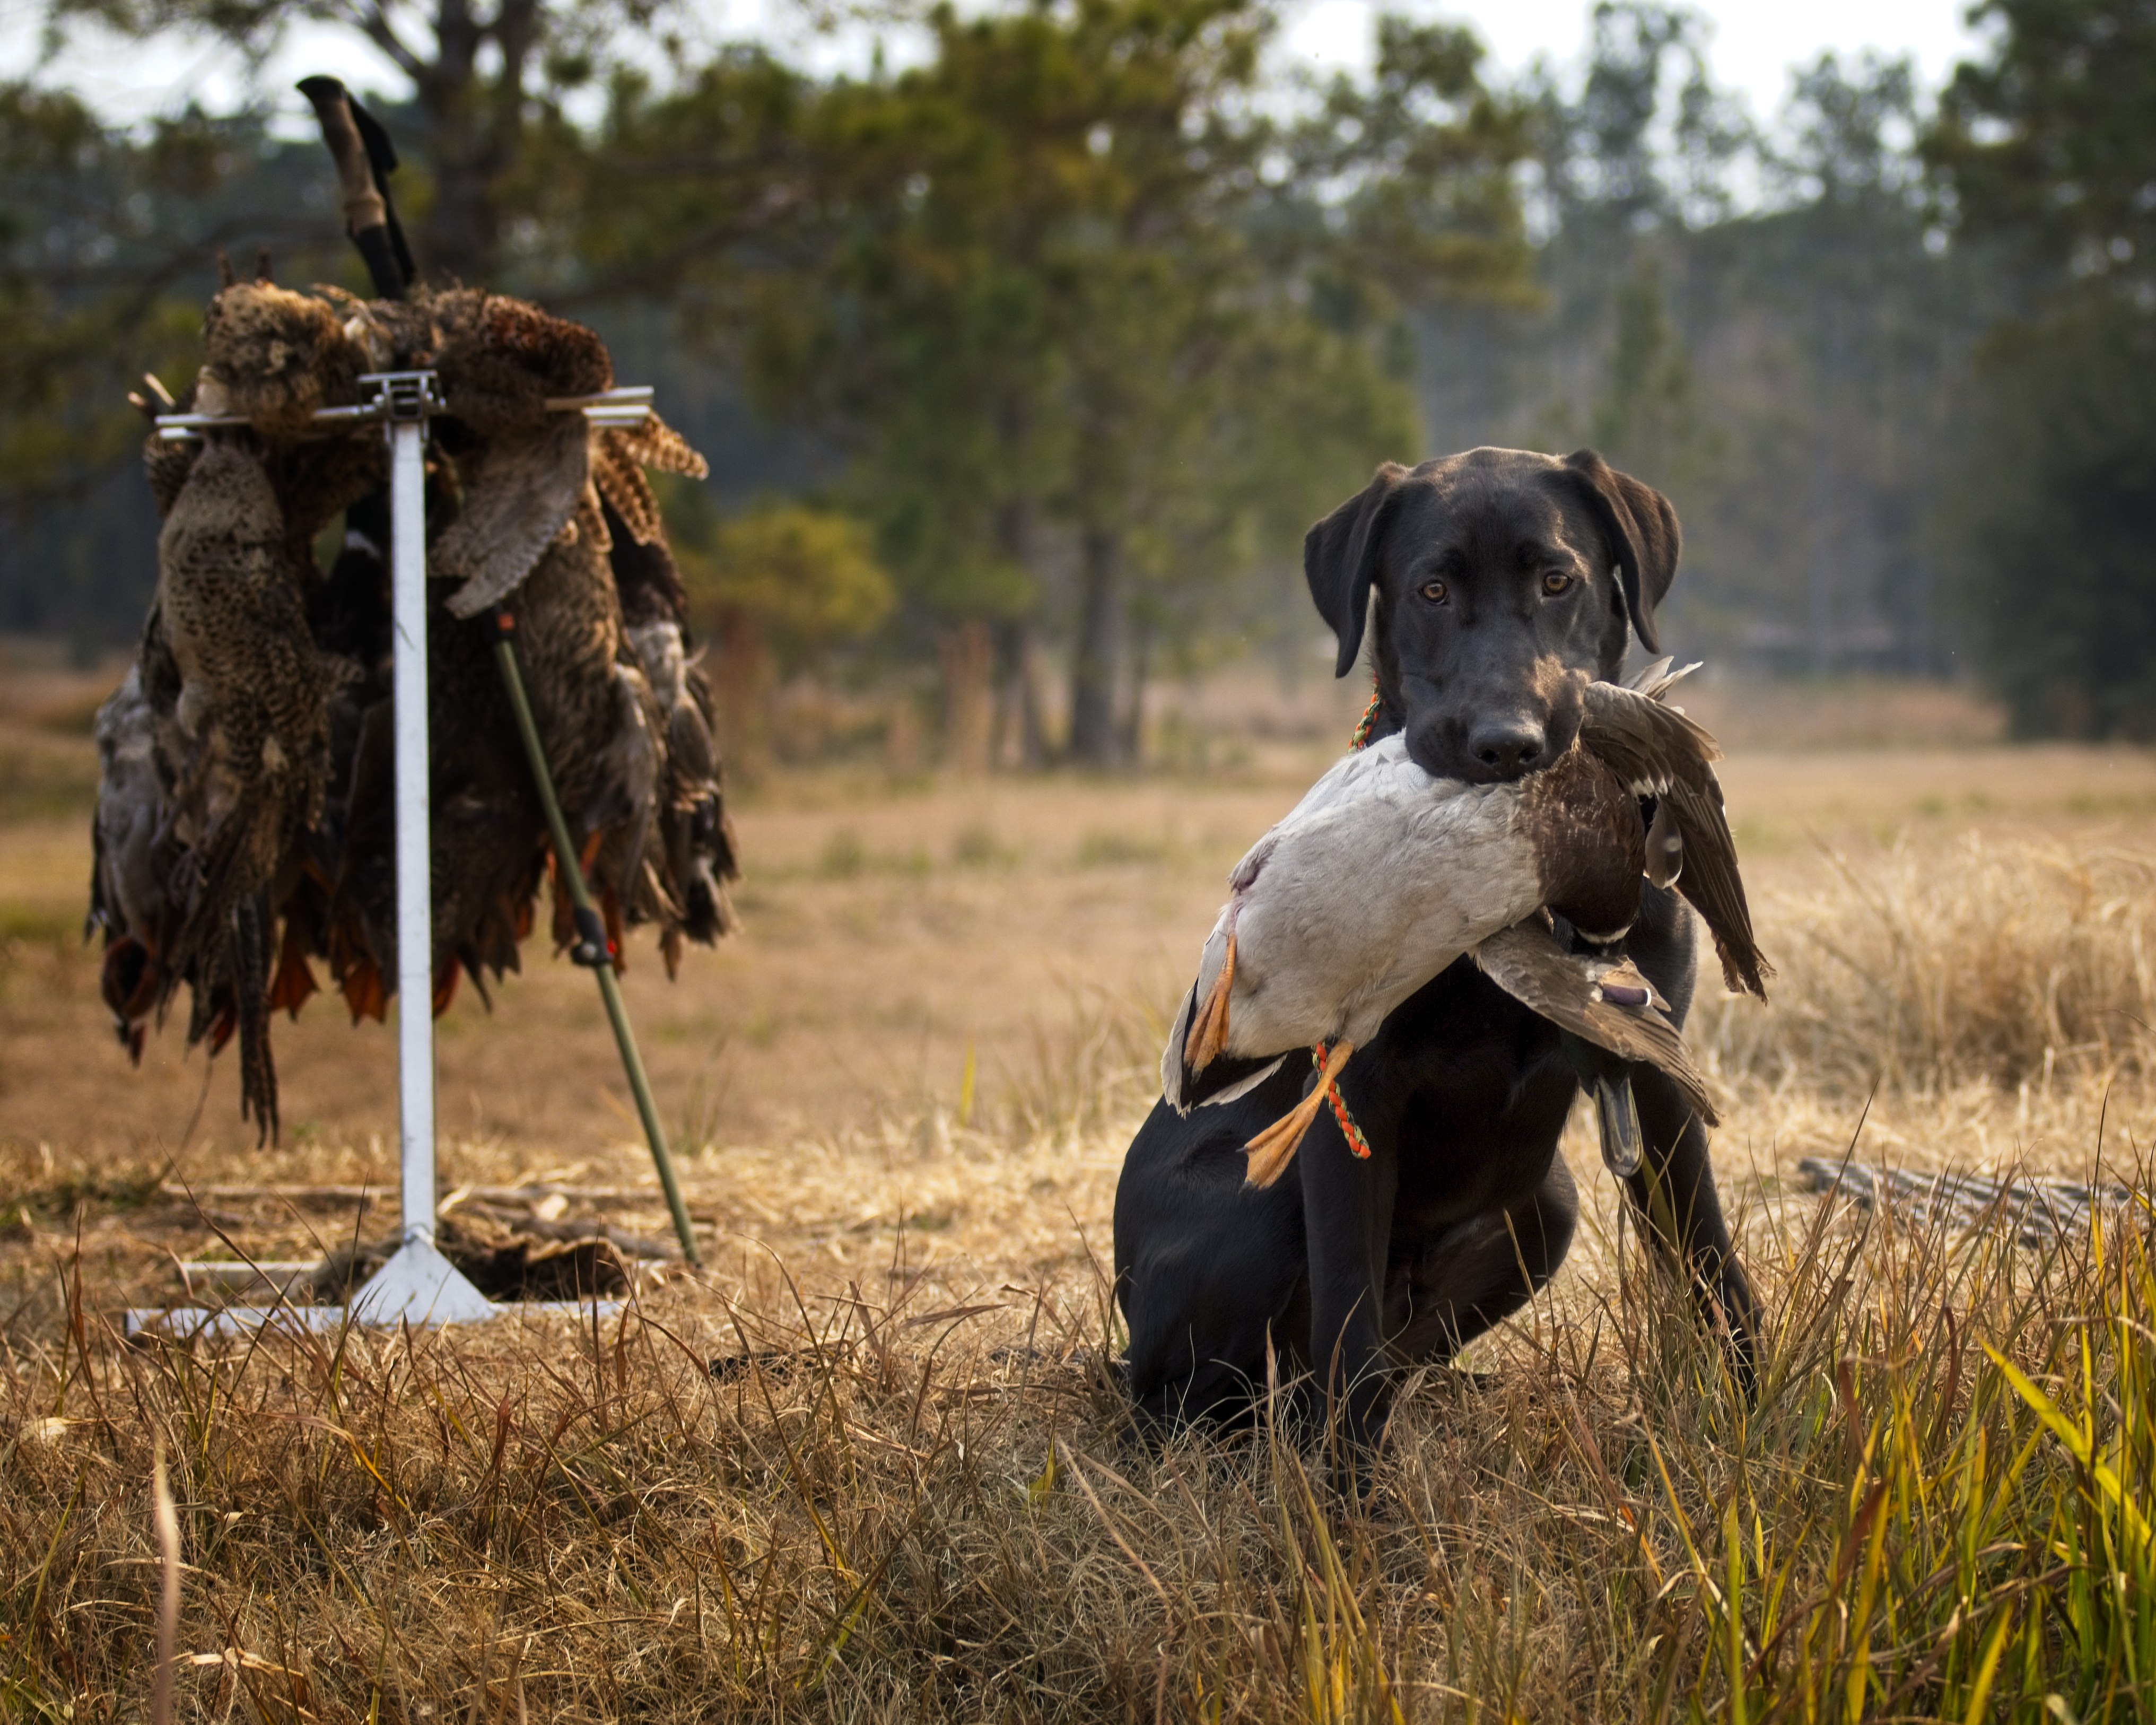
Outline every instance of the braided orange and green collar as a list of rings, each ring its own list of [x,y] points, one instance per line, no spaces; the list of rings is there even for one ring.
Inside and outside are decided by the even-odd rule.
[[[1350,738],[1350,751],[1359,751],[1368,745],[1371,732],[1383,709],[1383,701],[1382,692],[1373,681],[1373,691],[1369,701]]]

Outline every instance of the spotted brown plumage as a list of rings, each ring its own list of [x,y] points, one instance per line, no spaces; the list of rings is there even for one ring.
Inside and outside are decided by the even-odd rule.
[[[609,559],[622,608],[624,635],[645,675],[663,724],[665,766],[657,813],[660,890],[655,895],[662,950],[670,974],[678,968],[684,940],[711,944],[738,926],[728,890],[739,874],[737,842],[726,805],[711,689],[687,633],[685,590],[660,523],[642,539],[617,512],[608,493],[604,516],[611,540]],[[642,442],[614,444],[616,452],[640,450]]]
[[[166,972],[172,978],[197,970],[198,1022],[203,996],[225,991],[243,1038],[243,1101],[266,1137],[275,1130],[276,1093],[257,995],[267,982],[257,975],[264,911],[257,901],[321,814],[327,764],[329,670],[313,643],[283,511],[251,432],[213,433],[175,500],[159,538],[158,615],[181,680],[176,717],[189,756],[174,799],[173,822],[190,846]]]
[[[146,439],[143,449],[143,468],[160,521],[168,516],[201,450],[199,441],[168,442],[154,433]]]
[[[589,489],[591,438],[579,415],[557,414],[485,440],[460,464],[462,507],[429,547],[429,574],[459,584],[447,601],[457,619],[475,618],[507,598],[577,516]]]
[[[367,356],[334,308],[325,300],[259,281],[227,285],[210,301],[203,320],[204,360],[195,398],[198,411],[240,415],[268,437],[295,438],[312,431],[311,415],[321,408],[352,403],[359,398],[358,377],[367,367]]]
[[[646,470],[701,480],[709,472],[705,459],[654,413],[641,425],[595,428],[592,439],[591,471],[593,484],[612,512],[612,521],[639,547],[664,542],[664,527],[656,496],[645,475]]]
[[[547,423],[547,399],[598,393],[613,386],[612,363],[603,343],[594,331],[521,300],[477,290],[454,289],[430,295],[422,302],[436,341],[428,361],[438,372],[450,413],[482,437],[495,437]]]

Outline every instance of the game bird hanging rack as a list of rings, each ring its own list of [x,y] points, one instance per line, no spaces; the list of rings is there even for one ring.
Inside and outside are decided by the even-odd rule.
[[[362,1324],[473,1322],[519,1310],[592,1311],[590,1301],[496,1305],[444,1257],[437,1244],[433,1014],[410,1007],[434,998],[425,500],[428,423],[445,407],[432,370],[362,373],[362,402],[316,409],[309,434],[325,438],[380,433],[389,443],[390,572],[393,692],[395,939],[401,999],[398,1033],[402,1226],[398,1250],[345,1306],[144,1309],[128,1313],[128,1329],[181,1334],[242,1334],[278,1322],[317,1331]],[[575,936],[568,955],[594,974],[686,1262],[700,1264],[690,1221],[615,974],[613,943],[588,888],[519,668],[515,615],[506,600],[490,607],[491,651],[545,816],[558,881],[568,897]],[[417,274],[387,196],[386,174],[396,163],[385,136],[334,79],[311,78],[300,86],[315,106],[343,190],[347,228],[384,299],[401,299]],[[544,400],[549,414],[580,414],[590,426],[637,427],[652,417],[652,388],[633,386]],[[242,414],[177,412],[155,416],[158,439],[180,443],[252,423]]]

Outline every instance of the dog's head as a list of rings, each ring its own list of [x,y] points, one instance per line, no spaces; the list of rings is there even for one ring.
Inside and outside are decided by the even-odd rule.
[[[1513,779],[1548,763],[1570,747],[1579,726],[1582,675],[1612,679],[1620,670],[1630,629],[1649,650],[1660,649],[1654,612],[1674,579],[1681,538],[1675,512],[1665,496],[1584,450],[1567,458],[1486,447],[1411,468],[1385,463],[1367,488],[1312,527],[1305,540],[1305,568],[1312,598],[1338,640],[1337,675],[1356,664],[1375,592],[1373,660],[1384,704],[1405,730],[1409,756],[1431,773],[1480,783]]]

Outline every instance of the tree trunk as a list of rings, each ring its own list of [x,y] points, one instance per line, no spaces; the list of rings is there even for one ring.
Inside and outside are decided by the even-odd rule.
[[[987,773],[991,761],[993,642],[986,620],[968,619],[942,633],[937,643],[942,707],[942,723],[946,761],[963,776],[975,777]]]
[[[1014,764],[1024,771],[1038,771],[1046,764],[1047,747],[1032,617],[1002,619],[993,626],[996,692],[988,747],[991,763],[1004,764],[1014,734],[1017,746]],[[996,535],[999,551],[1012,564],[1032,575],[1036,572],[1038,503],[1034,497],[1023,493],[1006,498],[998,509]],[[998,430],[1007,449],[1021,449],[1025,435],[1025,417],[1014,404],[998,416]]]
[[[994,764],[1014,766],[1024,771],[1037,771],[1046,766],[1048,753],[1046,727],[1040,684],[1038,656],[1031,620],[1021,618],[999,622],[995,629],[998,692],[990,751]]]
[[[1120,581],[1120,541],[1112,529],[1089,526],[1082,534],[1080,607],[1072,666],[1070,752],[1075,762],[1099,768],[1115,765],[1117,757],[1112,697]]]
[[[888,706],[885,739],[886,769],[899,778],[911,778],[922,770],[922,743],[921,716],[911,693],[901,693]]]
[[[1845,346],[1840,306],[1830,300],[1825,309],[1828,336],[1818,377],[1820,407],[1814,429],[1811,468],[1806,633],[1811,674],[1823,678],[1838,669],[1839,629],[1836,625],[1841,599],[1837,577],[1845,553],[1843,524],[1845,513],[1837,435]]]
[[[495,187],[513,166],[524,132],[524,77],[536,44],[540,0],[501,0],[491,19],[475,18],[470,0],[438,0],[433,23],[437,52],[432,61],[407,60],[393,53],[413,80],[426,126],[424,150],[434,179],[434,200],[419,229],[419,262],[424,271],[438,284],[453,280],[475,286],[490,285],[498,261],[501,222]],[[490,80],[480,68],[482,50],[490,43],[500,56],[500,67]]]
[[[720,744],[730,769],[751,773],[761,763],[766,744],[766,716],[775,680],[772,656],[753,617],[738,606],[722,606],[716,620],[716,648],[711,680],[721,732]]]
[[[1129,680],[1124,719],[1121,728],[1120,756],[1124,762],[1134,767],[1141,763],[1143,757],[1145,702],[1152,634],[1151,627],[1142,617],[1132,624],[1131,630]]]

